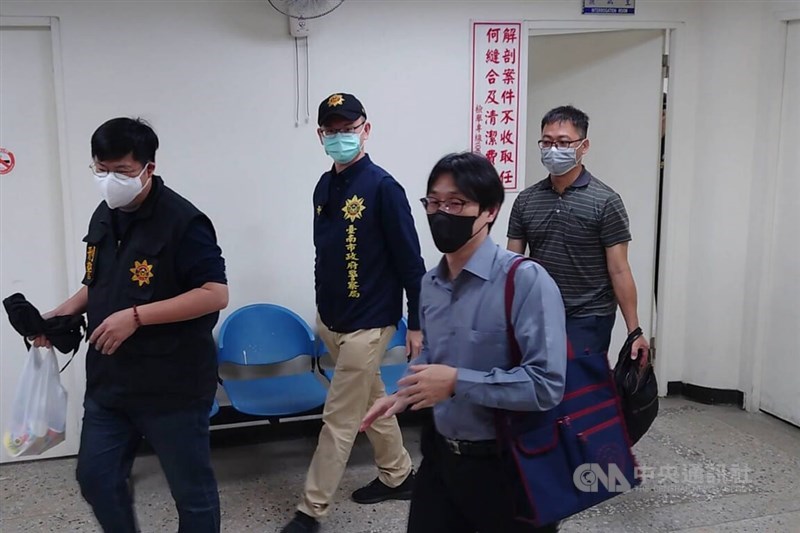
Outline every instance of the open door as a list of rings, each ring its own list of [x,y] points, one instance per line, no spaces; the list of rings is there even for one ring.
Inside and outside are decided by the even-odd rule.
[[[663,87],[662,64],[666,34],[663,30],[592,31],[579,33],[547,30],[547,34],[535,34],[530,37],[528,77],[526,187],[548,176],[540,161],[540,152],[536,143],[540,136],[540,122],[543,115],[556,106],[570,104],[586,112],[591,119],[588,134],[592,145],[584,161],[590,172],[621,195],[629,215],[633,240],[629,249],[629,258],[638,290],[638,313],[641,326],[647,336],[653,336],[653,320],[656,230],[661,142],[661,118]],[[618,312],[609,355],[613,362],[627,335],[622,315]]]
[[[800,227],[800,181],[798,173],[800,166],[800,73],[800,21],[788,22],[780,135],[778,171],[773,225],[770,268],[767,274],[770,284],[766,314],[762,319],[767,325],[763,355],[760,406],[762,410],[800,427],[800,358],[797,353],[800,342],[800,247],[796,230]]]

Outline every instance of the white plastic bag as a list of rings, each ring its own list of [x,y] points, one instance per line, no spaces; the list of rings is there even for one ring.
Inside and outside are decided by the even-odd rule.
[[[13,457],[28,455],[38,455],[62,442],[65,438],[67,402],[67,392],[61,385],[56,355],[52,348],[47,351],[32,347],[29,352],[17,389],[8,426],[5,430],[3,441],[8,453]]]

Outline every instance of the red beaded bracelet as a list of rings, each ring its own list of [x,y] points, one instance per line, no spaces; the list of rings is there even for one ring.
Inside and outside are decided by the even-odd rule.
[[[132,309],[133,309],[133,313],[135,322],[137,326],[138,327],[142,327],[142,323],[140,319],[136,305],[134,305]]]

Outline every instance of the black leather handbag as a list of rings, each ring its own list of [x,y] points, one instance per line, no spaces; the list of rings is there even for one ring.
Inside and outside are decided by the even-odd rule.
[[[631,444],[635,444],[648,430],[657,416],[659,404],[658,399],[658,386],[652,363],[652,357],[648,357],[648,361],[643,368],[640,364],[640,359],[633,360],[630,356],[633,343],[643,334],[640,327],[630,333],[620,352],[619,357],[614,369],[614,378],[621,402],[627,430]]]

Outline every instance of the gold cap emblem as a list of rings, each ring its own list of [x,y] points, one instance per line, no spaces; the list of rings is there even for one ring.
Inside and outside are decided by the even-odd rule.
[[[326,104],[330,107],[335,107],[343,104],[344,102],[344,97],[340,94],[335,94],[330,96]]]

